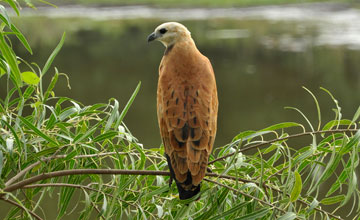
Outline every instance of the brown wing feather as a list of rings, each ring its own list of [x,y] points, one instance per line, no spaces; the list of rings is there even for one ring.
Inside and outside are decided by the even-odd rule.
[[[198,186],[205,174],[209,156],[212,150],[214,139],[216,134],[217,102],[217,93],[215,80],[212,68],[210,62],[200,54],[196,54],[199,58],[199,62],[197,66],[187,64],[185,59],[182,60],[183,66],[176,65],[179,63],[171,63],[171,58],[164,56],[160,66],[160,75],[158,85],[157,99],[158,109],[158,117],[161,134],[166,153],[170,159],[171,164],[176,180],[183,184],[184,189],[189,190],[194,188],[190,185]],[[192,181],[189,186],[187,182],[187,178],[188,172],[190,172]],[[173,48],[171,53],[175,53],[176,48]]]

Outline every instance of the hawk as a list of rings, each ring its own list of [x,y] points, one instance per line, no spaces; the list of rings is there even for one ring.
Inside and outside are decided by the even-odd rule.
[[[200,184],[206,173],[209,156],[212,150],[216,134],[217,126],[218,101],[216,84],[214,72],[209,59],[200,53],[195,44],[188,29],[182,24],[175,22],[168,22],[160,25],[148,37],[148,42],[156,40],[161,42],[166,48],[159,67],[159,75],[157,93],[157,114],[160,131],[171,176],[170,185],[174,178],[179,192],[180,199],[188,199],[200,192]]]

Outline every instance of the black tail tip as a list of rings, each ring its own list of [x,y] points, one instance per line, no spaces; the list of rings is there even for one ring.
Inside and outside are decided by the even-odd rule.
[[[180,200],[184,200],[189,199],[197,195],[200,191],[200,183],[199,185],[195,187],[195,189],[186,191],[183,187],[180,186],[179,188],[180,183],[178,186],[179,196]]]

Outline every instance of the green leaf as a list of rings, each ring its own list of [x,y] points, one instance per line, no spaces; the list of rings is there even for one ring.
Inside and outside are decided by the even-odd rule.
[[[56,72],[52,78],[52,79],[46,91],[44,97],[44,102],[43,100],[44,104],[48,98],[50,94],[53,90],[58,79],[59,73]]]
[[[286,213],[277,219],[278,220],[292,220],[296,218],[297,216],[295,213],[291,212],[286,212]]]
[[[11,25],[11,21],[4,6],[2,5],[0,5],[0,18],[9,28]]]
[[[98,142],[106,139],[110,139],[111,141],[111,137],[112,138],[118,134],[118,132],[114,131],[109,131],[105,133],[98,136],[93,139],[93,142]]]
[[[57,142],[45,134],[37,128],[30,122],[24,118],[19,116],[19,117],[21,120],[25,125],[27,127],[35,132],[35,133],[49,142],[54,144],[57,145],[58,145]]]
[[[321,203],[325,205],[330,205],[341,202],[345,199],[345,195],[336,195],[338,196],[329,197],[321,200]]]
[[[66,36],[65,32],[64,32],[61,39],[59,43],[56,47],[52,53],[49,57],[41,72],[41,76],[45,75],[46,71],[47,72],[56,56],[59,52],[63,45],[65,40],[65,34]]]
[[[358,121],[358,119],[360,116],[360,106],[359,106],[356,112],[353,117],[352,122],[355,122],[357,119]]]
[[[137,94],[138,93],[141,86],[141,82],[139,82],[137,86],[129,100],[121,113],[115,125],[115,129],[116,128],[119,126],[126,114],[134,100]]]
[[[261,130],[262,131],[272,131],[280,129],[292,127],[296,127],[298,126],[302,127],[302,125],[298,123],[294,122],[285,122],[281,123],[273,125]]]
[[[236,220],[250,220],[259,219],[265,216],[269,211],[269,209],[268,208],[265,208],[261,209],[257,211],[251,213],[243,216],[239,218],[234,219]]]
[[[12,30],[23,45],[30,53],[31,54],[33,54],[32,50],[29,44],[23,34],[12,24],[11,26],[11,30]]]
[[[323,130],[331,130],[334,126],[341,125],[349,125],[353,124],[353,122],[349,120],[344,119],[342,120],[333,120],[327,123],[322,129]]]
[[[19,9],[18,9],[16,4],[15,1],[11,0],[6,0],[7,3],[11,6],[18,16],[20,15]]]
[[[302,188],[302,184],[301,175],[297,172],[299,171],[295,171],[294,173],[295,183],[290,196],[290,201],[293,202],[297,200],[300,195]]]
[[[21,76],[17,61],[16,56],[13,51],[6,42],[4,36],[4,34],[0,34],[0,49],[7,63],[10,67],[11,71],[11,76],[14,81],[16,86],[21,88],[22,84]]]
[[[105,194],[103,197],[103,201],[102,210],[101,208],[100,214],[104,214],[106,212],[107,208],[107,200]]]
[[[23,95],[25,101],[26,100],[32,95],[32,94],[35,90],[35,87],[33,86],[28,86]]]
[[[117,115],[118,115],[119,104],[117,100],[115,98],[114,100],[114,104],[113,109],[109,118],[107,122],[104,130],[107,131],[109,129],[110,129],[111,126],[115,120]]]
[[[35,73],[28,71],[27,72],[23,72],[21,75],[22,80],[26,83],[30,85],[37,85],[39,83],[40,79]]]
[[[243,202],[234,206],[230,209],[224,212],[222,212],[222,213],[211,218],[208,220],[216,220],[221,219],[227,216],[235,213],[241,210],[242,207],[248,204],[248,202]]]

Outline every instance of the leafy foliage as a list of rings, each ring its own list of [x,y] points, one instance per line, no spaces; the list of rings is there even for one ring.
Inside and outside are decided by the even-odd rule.
[[[320,106],[314,95],[306,89],[314,100],[318,114],[318,123],[315,127],[298,108],[291,108],[303,115],[308,125],[292,122],[279,123],[258,131],[245,131],[237,135],[230,144],[217,148],[210,160],[209,166],[212,171],[202,183],[201,197],[180,202],[174,183],[170,188],[167,182],[169,179],[162,147],[150,149],[144,148],[125,126],[123,120],[140,87],[140,82],[126,106],[121,108],[117,100],[111,98],[108,103],[100,103],[86,106],[70,98],[56,96],[53,90],[59,77],[67,75],[58,72],[56,68],[50,84],[45,88],[42,81],[44,74],[50,72],[52,63],[64,43],[65,33],[43,68],[30,64],[16,56],[11,46],[9,35],[15,35],[31,54],[31,49],[25,38],[11,22],[4,7],[0,7],[3,28],[0,35],[0,67],[2,80],[7,80],[8,87],[6,97],[0,100],[0,200],[15,206],[7,215],[6,219],[32,218],[41,219],[47,216],[42,208],[44,195],[50,195],[58,200],[57,219],[63,219],[77,208],[81,210],[78,219],[88,219],[95,215],[103,219],[121,219],[126,217],[136,219],[266,219],[342,219],[348,216],[337,217],[337,209],[349,205],[354,218],[359,217],[360,208],[356,169],[359,163],[360,132],[357,127],[360,114],[360,106],[352,120],[343,119],[338,102],[329,91],[323,89],[335,103],[335,119],[322,126]],[[8,0],[9,5],[19,14],[19,10],[14,1]],[[306,136],[312,138],[295,143],[293,139]],[[84,196],[78,201],[74,202],[76,190]],[[56,188],[60,189],[59,194],[55,196]],[[300,128],[300,133],[293,133]]]

